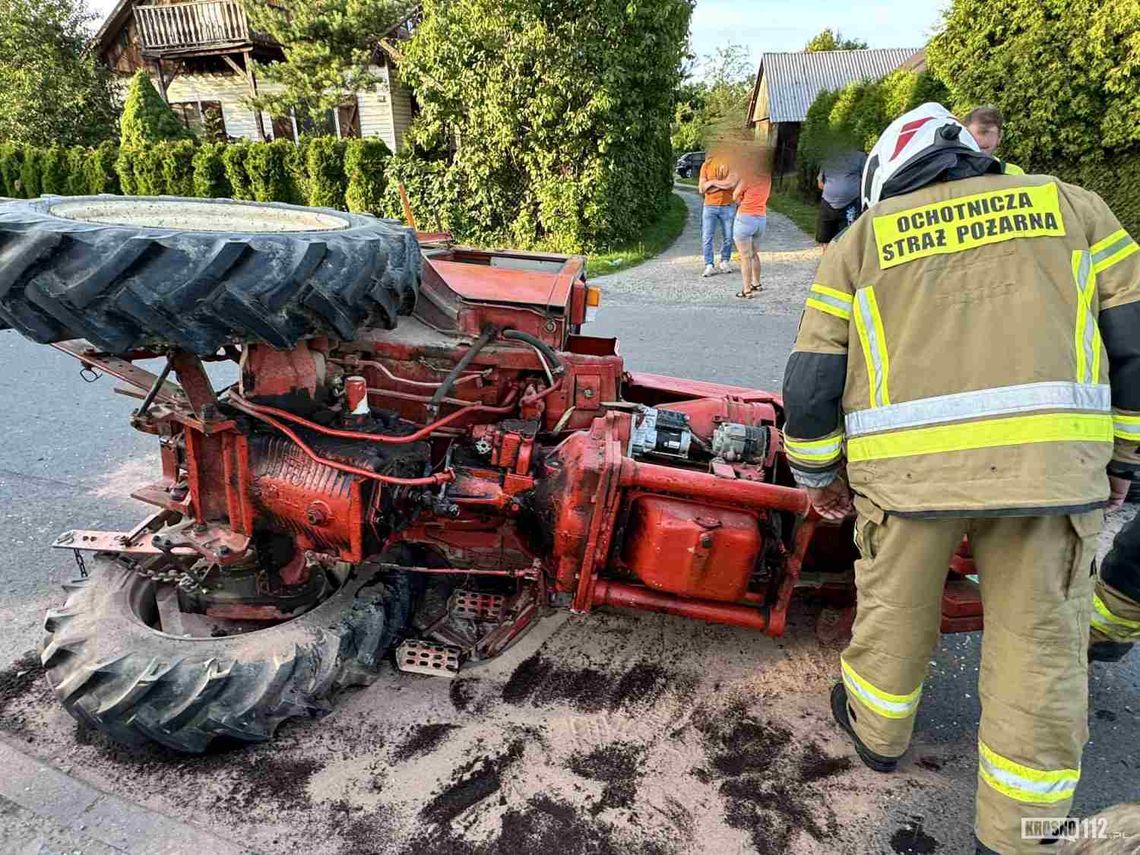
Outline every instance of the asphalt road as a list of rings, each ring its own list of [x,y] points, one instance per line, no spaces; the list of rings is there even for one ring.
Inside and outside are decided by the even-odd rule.
[[[72,554],[47,548],[57,533],[70,528],[128,528],[147,511],[126,497],[130,487],[146,482],[158,464],[154,439],[131,431],[126,421],[135,401],[113,394],[114,380],[105,377],[90,385],[79,378],[79,365],[70,358],[5,331],[0,334],[0,578],[0,658],[5,664],[36,645],[44,608],[60,600],[58,585],[74,572]],[[629,368],[777,389],[798,319],[796,314],[749,304],[746,312],[730,301],[693,302],[652,299],[619,290],[615,298],[606,302],[590,333],[619,336]],[[886,828],[897,828],[909,822],[940,841],[960,841],[972,822],[976,752],[978,636],[955,636],[945,639],[932,665],[916,727],[915,742],[937,752],[939,770],[950,786],[904,793],[891,800]],[[1075,809],[1082,816],[1140,795],[1140,655],[1132,654],[1123,664],[1091,666],[1090,741]],[[864,851],[901,852],[884,834],[872,834]],[[966,851],[957,844],[940,848],[939,853]],[[175,780],[160,785],[177,788]]]

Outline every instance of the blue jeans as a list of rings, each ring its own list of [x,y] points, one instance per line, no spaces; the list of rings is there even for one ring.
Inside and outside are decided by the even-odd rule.
[[[735,218],[737,206],[734,204],[719,206],[706,205],[702,208],[702,244],[704,260],[707,265],[714,264],[714,243],[716,227],[719,222],[723,233],[723,243],[721,249],[721,260],[726,262],[731,259],[733,240],[733,222]]]

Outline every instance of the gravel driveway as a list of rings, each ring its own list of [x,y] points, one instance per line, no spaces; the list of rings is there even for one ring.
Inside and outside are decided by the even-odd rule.
[[[698,194],[686,188],[678,191],[690,210],[682,234],[665,253],[636,267],[603,277],[600,281],[608,303],[665,303],[710,306],[731,306],[743,312],[759,314],[799,314],[822,253],[813,240],[784,215],[770,210],[767,215],[767,230],[762,241],[761,261],[763,292],[749,301],[733,297],[742,286],[738,262],[733,261],[734,273],[702,278],[700,199]]]

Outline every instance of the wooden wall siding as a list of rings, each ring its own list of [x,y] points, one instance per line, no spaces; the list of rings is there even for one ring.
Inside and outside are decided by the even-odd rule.
[[[402,144],[404,137],[413,118],[412,99],[412,94],[410,89],[401,83],[396,69],[391,69],[389,80],[390,80],[392,111],[392,119],[394,131],[393,140],[389,142],[389,146],[393,152],[397,151]]]
[[[169,102],[217,101],[221,103],[226,134],[230,137],[242,137],[253,140],[259,139],[255,111],[244,102],[249,96],[249,89],[244,77],[218,74],[214,75],[178,75],[169,85],[167,93]],[[263,83],[259,85],[261,92],[274,92],[272,84]],[[272,123],[270,117],[263,113],[265,127],[268,136]]]
[[[206,75],[177,75],[168,87],[168,101],[173,102],[216,101],[221,103],[227,136],[257,140],[258,134],[255,112],[246,102],[249,92],[245,79],[237,75],[210,74]],[[361,135],[380,137],[394,152],[402,141],[410,116],[410,98],[406,89],[398,91],[395,100],[390,95],[385,84],[357,94]],[[281,89],[274,84],[259,79],[259,92],[271,94]],[[267,135],[271,135],[273,122],[270,116],[262,112]],[[377,69],[384,78],[387,74],[386,69]],[[393,119],[394,106],[397,114],[395,123]]]

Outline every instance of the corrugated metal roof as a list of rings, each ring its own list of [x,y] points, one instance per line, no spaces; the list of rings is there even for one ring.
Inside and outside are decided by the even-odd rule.
[[[851,82],[863,79],[872,80],[881,78],[900,66],[917,52],[917,48],[873,49],[838,51],[771,53],[762,54],[759,72],[760,82],[767,86],[769,101],[769,116],[753,116],[754,119],[768,118],[771,122],[800,122],[805,119],[809,107],[819,93],[826,89],[839,89]]]

